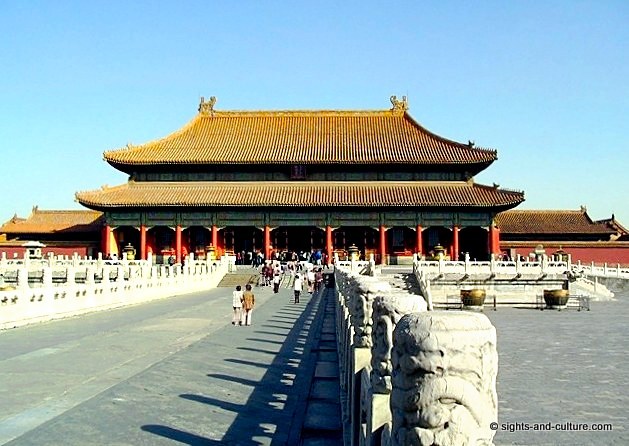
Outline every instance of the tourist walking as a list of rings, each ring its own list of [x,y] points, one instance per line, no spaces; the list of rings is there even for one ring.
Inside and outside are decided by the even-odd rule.
[[[275,272],[275,274],[273,280],[273,289],[275,294],[279,293],[279,289],[281,281],[281,277],[279,272]]]
[[[321,288],[322,283],[323,281],[323,277],[322,268],[320,267],[316,269],[315,278],[315,292],[318,292]]]
[[[299,303],[299,300],[300,296],[303,286],[303,282],[299,274],[296,274],[293,287],[294,293],[294,303]]]
[[[243,294],[242,289],[239,284],[233,292],[233,310],[232,325],[242,325],[241,313],[242,307],[242,302]]]
[[[312,267],[309,267],[307,273],[308,291],[311,295],[314,291],[315,281],[315,274]]]
[[[251,290],[252,288],[250,284],[246,284],[246,289],[243,293],[242,302],[242,324],[247,326],[251,325],[252,321],[252,311],[255,305],[255,298],[254,294]]]

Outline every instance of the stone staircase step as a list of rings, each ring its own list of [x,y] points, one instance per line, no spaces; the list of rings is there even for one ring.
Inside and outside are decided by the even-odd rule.
[[[249,284],[253,286],[257,285],[258,276],[250,273],[227,273],[216,287],[227,287],[234,288],[238,285],[241,285],[244,290],[245,285]]]

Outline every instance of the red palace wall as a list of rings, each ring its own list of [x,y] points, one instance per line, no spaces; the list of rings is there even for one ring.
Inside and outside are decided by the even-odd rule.
[[[42,248],[42,253],[45,258],[50,251],[56,255],[60,255],[72,257],[74,252],[83,257],[88,255],[90,248],[86,246],[80,246],[51,247],[46,247]],[[18,258],[24,258],[25,248],[21,246],[0,246],[0,253],[5,252],[7,259]]]
[[[528,257],[530,253],[535,251],[536,246],[542,245],[547,255],[551,255],[560,249],[571,255],[572,263],[589,263],[593,262],[597,264],[608,263],[610,266],[618,264],[622,266],[629,266],[629,242],[595,242],[589,243],[581,242],[545,243],[536,243],[509,242],[501,244],[502,252],[511,253]]]

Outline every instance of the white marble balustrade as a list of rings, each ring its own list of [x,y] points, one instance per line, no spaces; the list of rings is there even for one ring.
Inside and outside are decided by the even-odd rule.
[[[589,277],[612,278],[625,279],[629,279],[629,267],[623,267],[619,264],[611,265],[607,263],[600,264],[596,264],[593,262],[589,264],[582,264],[579,262],[575,265],[573,265],[573,270],[577,273]]]
[[[488,426],[497,419],[496,377],[497,371],[496,331],[484,314],[465,312],[429,311],[429,304],[422,296],[392,289],[388,283],[377,278],[361,275],[349,268],[337,266],[335,273],[337,300],[337,334],[339,353],[344,424],[349,442],[346,446],[389,445],[455,445],[459,444],[492,445],[493,432]],[[466,344],[460,349],[462,338]]]
[[[72,316],[94,311],[119,307],[162,298],[214,288],[227,272],[232,259],[226,258],[211,262],[190,260],[183,265],[154,265],[146,261],[125,261],[115,262],[74,257],[70,258],[23,259],[17,260],[0,259],[0,330],[38,322]]]

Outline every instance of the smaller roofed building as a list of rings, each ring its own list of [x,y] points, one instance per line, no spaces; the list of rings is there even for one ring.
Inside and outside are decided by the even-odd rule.
[[[0,252],[6,252],[9,258],[17,256],[22,257],[25,251],[24,244],[28,242],[39,242],[45,245],[42,249],[43,255],[51,252],[57,255],[66,255],[70,256],[76,253],[81,256],[96,256],[100,249],[101,234],[104,220],[101,212],[89,210],[42,210],[35,206],[29,216],[25,218],[21,218],[16,215],[0,226]]]
[[[513,258],[517,256],[528,256],[543,251],[546,255],[561,254],[570,254],[573,262],[580,261],[584,263],[617,263],[629,266],[629,232],[613,216],[609,219],[595,221],[590,218],[584,206],[577,210],[510,210],[497,215],[495,221],[501,232],[501,248],[503,252]]]

